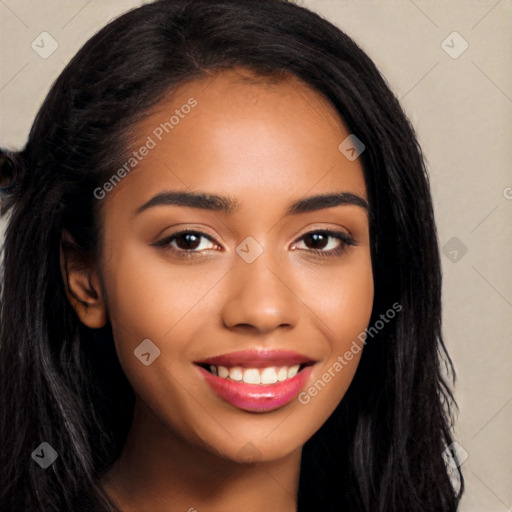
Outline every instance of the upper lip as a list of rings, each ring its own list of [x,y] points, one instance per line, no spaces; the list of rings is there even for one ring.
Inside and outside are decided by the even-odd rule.
[[[246,351],[238,351],[210,357],[199,361],[195,361],[195,364],[204,365],[210,365],[231,367],[238,366],[248,368],[262,368],[274,366],[291,366],[296,364],[307,365],[315,363],[316,361],[306,356],[293,351],[285,350],[248,350]]]

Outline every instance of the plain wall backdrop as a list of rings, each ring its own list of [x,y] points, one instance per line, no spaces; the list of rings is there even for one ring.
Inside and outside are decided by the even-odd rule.
[[[512,0],[298,0],[301,4],[324,16],[353,37],[375,62],[400,100],[417,131],[428,164],[442,255],[444,282],[443,303],[444,339],[457,369],[456,398],[460,408],[455,433],[464,461],[462,465],[467,487],[460,512],[506,512],[512,509],[512,253]],[[139,0],[0,0],[0,146],[19,150],[24,145],[35,114],[57,76],[85,41],[114,17],[145,2]]]

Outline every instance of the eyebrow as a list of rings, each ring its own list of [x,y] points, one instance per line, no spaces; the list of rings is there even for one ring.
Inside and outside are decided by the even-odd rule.
[[[227,214],[232,214],[240,208],[240,204],[235,198],[227,196],[221,196],[207,193],[176,191],[167,191],[158,194],[142,205],[135,210],[135,214],[138,214],[153,207],[171,205],[221,212]],[[358,206],[367,211],[369,210],[368,202],[362,197],[352,193],[346,192],[338,192],[336,193],[315,195],[297,200],[290,205],[286,211],[285,216],[293,215],[310,212],[341,205],[353,205]]]

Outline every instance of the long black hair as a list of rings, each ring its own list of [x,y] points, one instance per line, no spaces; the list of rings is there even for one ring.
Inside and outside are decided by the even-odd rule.
[[[63,228],[70,232],[86,259],[101,253],[100,202],[92,192],[116,171],[132,149],[132,129],[162,97],[186,82],[241,65],[265,77],[291,73],[327,98],[365,149],[361,155],[370,206],[370,233],[375,292],[371,326],[396,302],[401,312],[368,338],[356,375],[347,393],[330,418],[303,448],[298,501],[298,512],[344,510],[374,512],[455,511],[464,486],[459,471],[459,490],[453,488],[442,453],[452,443],[451,432],[455,404],[451,391],[453,368],[441,337],[441,272],[433,209],[423,157],[415,133],[398,102],[370,58],[342,31],[316,14],[284,0],[159,0],[126,13],[95,34],[69,63],[53,85],[34,122],[25,148],[1,155],[18,172],[14,185],[5,189],[2,208],[10,210],[3,251],[0,350],[1,509],[12,511],[113,511],[98,481],[120,455],[132,420],[134,395],[116,357],[110,326],[95,331],[82,325],[67,299],[59,265],[59,250]],[[58,460],[44,470],[30,456],[45,441],[58,452]]]

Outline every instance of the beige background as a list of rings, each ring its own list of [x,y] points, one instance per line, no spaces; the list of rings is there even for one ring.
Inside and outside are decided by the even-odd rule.
[[[443,250],[444,294],[444,336],[458,372],[456,395],[460,408],[455,437],[468,456],[462,465],[468,487],[460,511],[465,512],[503,512],[512,510],[512,297],[512,171],[512,0],[301,0],[302,4],[323,15],[352,36],[376,62],[402,103],[416,128],[429,165],[441,246]],[[83,43],[111,18],[144,2],[137,0],[38,0],[0,0],[0,109],[1,115],[0,142],[3,147],[18,148],[24,144],[36,111],[58,74]],[[42,32],[48,32],[59,46],[49,57],[43,58],[30,47]],[[466,41],[469,47],[456,58],[451,58],[463,50]]]

